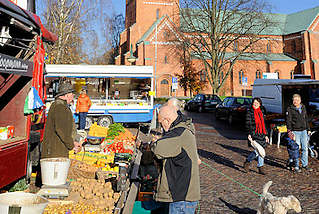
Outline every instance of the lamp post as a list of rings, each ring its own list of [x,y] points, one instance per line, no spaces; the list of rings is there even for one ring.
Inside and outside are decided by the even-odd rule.
[[[131,43],[130,55],[131,56],[127,57],[127,60],[130,64],[131,62],[131,66],[135,61],[136,63],[136,59],[137,59],[133,54],[132,48],[132,44]]]

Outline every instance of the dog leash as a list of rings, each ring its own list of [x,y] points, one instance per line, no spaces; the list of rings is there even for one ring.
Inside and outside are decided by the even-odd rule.
[[[203,161],[201,163],[208,167],[209,168],[215,171],[221,175],[234,182],[235,183],[239,184],[242,188],[247,190],[256,195],[259,197],[263,197],[263,195],[259,193],[258,193],[252,189],[237,181],[230,177],[231,176],[226,175],[223,173],[219,171],[215,168],[211,166]]]
[[[223,173],[219,171],[215,168],[211,166],[203,161],[201,161],[202,164],[213,170],[219,174],[234,182],[235,183],[239,184],[242,188],[247,190],[256,195],[259,197],[263,197],[263,195],[258,193],[252,189],[237,181],[230,177],[231,176],[226,175]],[[199,214],[200,212],[200,204],[198,201],[197,212],[195,213]]]

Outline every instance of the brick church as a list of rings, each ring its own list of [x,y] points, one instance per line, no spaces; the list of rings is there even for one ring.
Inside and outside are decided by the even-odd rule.
[[[228,95],[239,96],[243,95],[244,87],[242,83],[242,77],[247,77],[248,84],[245,89],[247,93],[251,92],[253,83],[256,78],[263,78],[264,74],[274,73],[274,76],[281,79],[292,79],[294,74],[301,74],[310,75],[312,79],[319,79],[319,6],[310,9],[290,14],[270,14],[279,21],[275,31],[270,31],[266,33],[260,41],[263,48],[258,53],[254,53],[254,57],[246,58],[242,57],[235,64],[232,72],[228,77],[223,87],[219,92],[219,95]],[[179,86],[176,91],[172,91],[172,78],[183,71],[180,62],[172,53],[174,49],[174,43],[167,41],[167,31],[179,37],[176,29],[180,27],[179,9],[174,0],[126,0],[125,30],[120,34],[120,54],[116,57],[115,61],[117,65],[130,65],[127,59],[132,53],[136,59],[133,65],[150,65],[154,67],[154,72],[156,84],[156,97],[179,96],[184,96],[184,90]],[[205,93],[213,93],[208,82],[207,86],[200,92]],[[196,69],[200,70],[203,69],[197,66]],[[194,63],[196,66],[196,59]]]

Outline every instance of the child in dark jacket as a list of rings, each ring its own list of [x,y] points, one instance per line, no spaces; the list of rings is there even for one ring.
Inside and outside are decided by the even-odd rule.
[[[287,141],[287,148],[289,156],[288,162],[287,164],[287,168],[292,170],[293,171],[298,172],[302,171],[299,169],[299,158],[300,154],[299,151],[299,147],[295,140],[295,135],[292,133],[294,132],[289,131],[286,139]]]

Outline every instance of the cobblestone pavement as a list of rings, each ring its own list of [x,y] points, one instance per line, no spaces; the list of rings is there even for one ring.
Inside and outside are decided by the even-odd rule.
[[[286,147],[281,145],[278,150],[276,145],[269,145],[266,150],[265,168],[267,175],[259,175],[257,172],[256,161],[253,162],[252,171],[248,173],[244,172],[242,165],[249,153],[252,149],[248,147],[243,125],[239,122],[232,126],[228,125],[226,121],[216,121],[213,113],[193,113],[185,112],[188,116],[192,117],[195,125],[198,150],[201,160],[217,170],[221,172],[247,187],[261,194],[263,185],[270,180],[274,181],[269,192],[276,196],[287,196],[291,194],[295,196],[300,200],[302,207],[302,213],[311,214],[319,214],[319,160],[309,158],[310,166],[314,171],[309,173],[305,172],[297,174],[290,172],[285,168],[285,164],[288,157]],[[197,213],[217,214],[240,213],[256,213],[259,201],[259,199],[257,195],[245,189],[239,184],[228,179],[204,164],[200,164],[201,199],[199,209]]]

